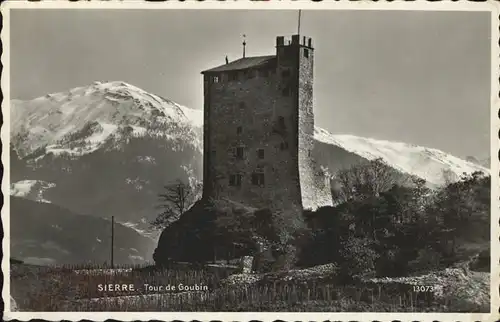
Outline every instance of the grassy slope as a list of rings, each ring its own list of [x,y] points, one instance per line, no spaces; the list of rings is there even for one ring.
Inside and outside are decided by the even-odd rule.
[[[29,262],[42,262],[54,264],[63,264],[92,262],[101,263],[109,261],[110,253],[110,234],[111,228],[110,221],[98,217],[79,215],[56,205],[45,203],[40,203],[17,197],[11,197],[11,256]],[[115,224],[115,263],[130,263],[129,255],[139,255],[150,259],[154,245],[152,240],[142,236],[134,230],[119,224]]]

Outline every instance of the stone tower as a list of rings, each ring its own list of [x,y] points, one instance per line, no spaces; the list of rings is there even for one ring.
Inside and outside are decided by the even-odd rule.
[[[281,36],[276,38],[276,54],[268,56],[245,57],[202,72],[204,76],[204,171],[203,175],[204,189],[203,198],[227,199],[257,208],[284,209],[316,208],[320,206],[332,204],[329,184],[321,170],[317,167],[311,157],[314,142],[313,87],[313,73],[314,51],[311,38],[295,35],[289,40]]]

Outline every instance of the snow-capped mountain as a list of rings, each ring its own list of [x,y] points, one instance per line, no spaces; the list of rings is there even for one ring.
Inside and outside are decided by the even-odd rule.
[[[123,82],[112,82],[106,83],[96,82],[91,86],[75,88],[67,92],[51,94],[25,102],[14,99],[11,103],[11,130],[12,140],[18,154],[22,157],[40,149],[44,149],[46,154],[77,156],[94,152],[110,141],[131,137],[140,137],[146,134],[165,138],[175,142],[184,137],[189,138],[188,143],[200,147],[201,142],[198,135],[191,130],[202,126],[202,116],[192,110]],[[184,140],[179,144],[182,149]]]
[[[490,168],[490,164],[491,162],[490,157],[483,157],[479,158],[474,156],[468,156],[464,159],[466,160],[473,163],[480,165],[484,167]]]
[[[15,183],[12,188],[14,195],[21,195],[30,182],[47,182],[53,185],[43,191],[43,200],[59,205],[76,213],[107,217],[114,215],[118,220],[139,232],[144,232],[149,223],[159,212],[157,195],[166,183],[179,179],[191,182],[201,179],[202,167],[202,135],[203,111],[185,107],[123,82],[96,82],[91,85],[41,97],[28,101],[11,101],[11,181]],[[331,173],[360,161],[380,158],[393,168],[403,173],[423,178],[433,185],[443,184],[447,180],[455,180],[463,173],[478,171],[489,172],[489,170],[477,164],[458,158],[439,150],[404,143],[379,140],[348,135],[334,135],[320,128],[316,128],[314,133],[316,142],[313,157]],[[34,195],[24,196],[37,201]]]
[[[339,148],[368,160],[372,160],[380,158],[387,164],[398,171],[412,175],[424,179],[432,185],[442,185],[448,180],[457,181],[464,172],[468,174],[478,171],[489,173],[489,169],[475,163],[461,159],[437,149],[429,148],[406,143],[367,138],[350,135],[334,135],[325,130],[320,128],[315,128],[315,138],[317,143],[324,143],[333,147]],[[331,160],[325,160],[324,156],[319,158],[328,163],[327,167],[331,170],[337,170],[340,164],[335,165],[335,157],[328,156]]]
[[[51,182],[54,186],[44,192],[43,199],[80,214],[86,214],[103,217],[114,215],[117,221],[138,223],[136,229],[141,230],[146,228],[159,211],[157,194],[161,192],[165,184],[177,179],[192,183],[202,176],[202,114],[123,82],[95,83],[89,86],[76,88],[65,92],[51,94],[28,101],[14,100],[11,105],[11,183],[26,180]],[[30,195],[26,197],[32,200],[39,200]]]

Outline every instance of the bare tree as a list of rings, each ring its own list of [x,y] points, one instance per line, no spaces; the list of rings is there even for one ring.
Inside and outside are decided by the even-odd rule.
[[[197,182],[191,184],[187,184],[180,180],[176,180],[174,183],[164,186],[165,192],[158,195],[160,203],[158,207],[163,210],[151,224],[154,228],[163,228],[180,217],[182,215],[190,208],[199,197],[202,186],[202,184]]]
[[[342,203],[354,198],[362,198],[366,196],[377,196],[381,193],[390,189],[397,184],[403,184],[407,179],[403,174],[384,163],[382,159],[376,159],[367,162],[354,165],[349,168],[339,170],[332,179],[332,193],[334,201],[338,203]]]

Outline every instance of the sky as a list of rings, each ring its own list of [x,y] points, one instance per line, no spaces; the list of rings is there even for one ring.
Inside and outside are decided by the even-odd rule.
[[[336,134],[348,134],[409,143],[436,148],[463,157],[471,155],[481,158],[489,156],[490,110],[491,37],[490,14],[485,12],[369,11],[323,11],[302,11],[301,34],[313,38],[314,52],[314,108],[316,125]],[[11,98],[25,100],[90,84],[94,81],[124,81],[192,108],[203,108],[202,70],[224,64],[226,54],[231,61],[242,57],[242,35],[246,34],[247,56],[275,54],[276,36],[296,34],[297,30],[297,11],[275,10],[115,10],[56,9],[52,10],[19,9],[11,11]]]

